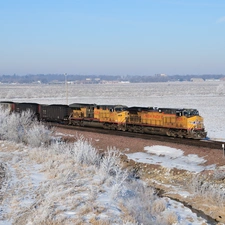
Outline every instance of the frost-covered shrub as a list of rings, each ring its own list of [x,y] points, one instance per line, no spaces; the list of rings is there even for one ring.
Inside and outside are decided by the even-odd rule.
[[[77,162],[81,164],[94,165],[99,165],[100,159],[100,157],[95,148],[91,145],[90,141],[87,140],[83,137],[81,135],[73,145],[71,150],[70,150],[72,155],[76,161]]]
[[[100,170],[102,170],[103,174],[110,175],[116,175],[116,171],[118,166],[120,163],[120,158],[121,154],[117,149],[113,148],[108,148],[108,150],[103,156],[101,161]]]
[[[131,182],[129,182],[125,185],[130,185],[126,188],[131,191],[132,191],[132,195],[129,196],[129,198],[126,198],[126,207],[130,215],[132,215],[136,222],[151,225],[156,224],[156,218],[154,214],[152,212],[152,206],[154,202],[159,200],[154,189],[150,187],[146,187],[142,182],[138,182],[138,180],[134,180]]]
[[[5,133],[8,128],[7,129],[8,125],[6,119],[9,115],[10,114],[9,110],[5,109],[4,110],[1,106],[0,108],[0,139],[4,139]]]
[[[73,147],[73,143],[69,144],[71,143],[60,142],[62,141],[57,141],[53,140],[50,147],[48,148],[55,154],[66,154],[70,156],[71,157]]]
[[[199,174],[198,174],[194,176],[193,177],[190,181],[191,182],[187,182],[188,186],[187,185],[188,190],[192,191],[190,192],[197,194],[195,193],[200,193],[202,184],[204,183],[205,177],[204,177]]]
[[[33,114],[29,111],[24,111],[21,113],[12,113],[6,118],[7,128],[5,131],[4,139],[5,139],[16,142],[21,142],[25,141],[27,132],[29,129],[32,123]]]
[[[33,147],[38,147],[43,143],[47,143],[50,141],[51,135],[52,132],[43,125],[39,124],[36,120],[35,122],[33,114],[29,110],[27,111],[23,111],[20,113],[10,113],[9,110],[0,109],[0,137],[2,140],[6,140],[13,141],[17,143],[22,142],[30,144]]]
[[[110,197],[113,199],[115,199],[119,196],[123,196],[124,192],[127,189],[125,185],[125,182],[128,176],[128,175],[127,171],[123,171],[122,169],[118,168],[117,167],[116,173],[117,174],[109,179],[109,180],[111,188],[111,193]]]
[[[103,183],[107,181],[108,185],[111,186],[111,191],[112,189],[111,196],[112,198],[116,198],[116,197],[120,192],[120,190],[122,187],[123,182],[127,179],[128,175],[129,174],[125,171],[121,169],[120,163],[120,159],[121,153],[115,148],[108,148],[108,150],[102,155],[99,168],[99,176],[101,180],[102,184]]]
[[[224,193],[225,187],[220,185],[221,184],[214,184],[208,181],[207,176],[203,176],[199,174],[195,176],[194,176],[189,184],[188,189],[196,196],[201,197],[204,199],[206,199],[217,205],[224,206],[225,206],[225,197]]]
[[[161,215],[159,214],[156,219],[156,224],[159,225],[174,225],[179,224],[178,221],[178,215],[174,212],[168,211],[161,214]]]
[[[152,204],[152,207],[151,212],[153,215],[157,215],[163,212],[166,208],[166,201],[162,198],[158,198],[160,199],[156,199]]]
[[[50,143],[52,136],[52,131],[48,129],[47,128],[47,127],[41,124],[35,123],[27,130],[27,136],[26,134],[27,142],[31,147],[40,147],[42,145],[46,145],[50,144]]]

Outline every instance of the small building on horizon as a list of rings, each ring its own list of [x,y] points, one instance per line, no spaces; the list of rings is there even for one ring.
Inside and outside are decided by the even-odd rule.
[[[204,82],[204,79],[202,78],[191,78],[190,81],[193,82]]]

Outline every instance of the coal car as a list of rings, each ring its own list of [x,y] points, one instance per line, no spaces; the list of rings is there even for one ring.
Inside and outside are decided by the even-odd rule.
[[[71,108],[67,105],[53,104],[51,105],[40,105],[40,119],[41,121],[52,122],[64,123],[68,123],[68,119],[71,112]]]

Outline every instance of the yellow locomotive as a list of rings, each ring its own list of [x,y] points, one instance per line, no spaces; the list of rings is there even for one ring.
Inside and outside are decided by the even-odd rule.
[[[126,124],[129,113],[126,109],[127,109],[127,107],[122,105],[102,105],[90,104],[74,103],[76,104],[72,104],[68,107],[70,107],[72,111],[69,117],[69,124],[74,125],[83,126],[87,126],[100,127],[105,129],[120,130],[126,131]]]
[[[206,133],[204,128],[203,119],[199,114],[199,112],[195,109],[184,109],[164,108],[144,107],[146,108],[140,107],[132,107],[128,108],[129,114],[129,118],[127,122],[127,130],[129,131],[147,133],[154,134],[158,134],[176,137],[187,138],[201,139],[206,137]]]
[[[199,114],[198,110],[194,109],[186,109],[166,108],[144,107],[129,107],[122,105],[104,105],[88,104],[76,103],[69,105],[71,112],[69,119],[69,124],[73,125],[84,126],[89,126],[100,127],[106,129],[119,130],[133,132],[155,134],[165,135],[170,136],[184,138],[188,138],[201,139],[206,137],[206,133],[204,128],[203,119]]]

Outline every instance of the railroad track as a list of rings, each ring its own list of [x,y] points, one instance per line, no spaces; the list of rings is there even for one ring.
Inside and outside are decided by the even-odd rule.
[[[47,123],[47,125],[51,126],[60,127],[65,129],[69,129],[81,131],[98,133],[110,135],[124,136],[125,137],[136,138],[166,142],[173,143],[191,146],[208,148],[213,149],[217,149],[222,151],[222,145],[225,142],[206,140],[198,140],[192,139],[178,138],[165,136],[159,135],[155,135],[138,133],[128,132],[113,130],[107,130],[99,128],[88,127],[72,126],[60,124],[52,123]]]

